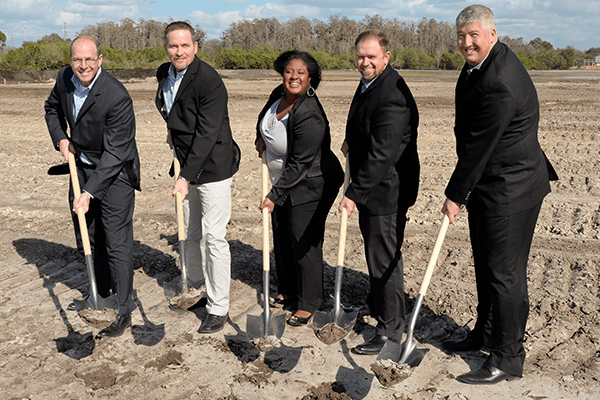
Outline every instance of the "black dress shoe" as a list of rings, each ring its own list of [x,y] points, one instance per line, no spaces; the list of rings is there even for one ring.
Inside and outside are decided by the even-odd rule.
[[[505,380],[510,381],[520,379],[520,377],[505,372],[491,365],[486,362],[479,368],[468,373],[458,376],[457,380],[464,383],[476,385],[491,385]]]
[[[379,353],[385,344],[389,339],[388,337],[383,335],[378,334],[369,340],[361,344],[356,346],[353,350],[356,354],[370,355],[374,355]]]
[[[169,308],[173,311],[193,311],[193,310],[206,307],[207,303],[207,298],[203,296],[200,300],[188,308],[186,309],[179,307],[178,306],[173,304],[169,304]]]
[[[117,337],[123,335],[124,331],[132,326],[131,314],[118,314],[115,321],[108,327],[102,330],[97,334],[97,338],[110,337]]]
[[[447,340],[442,343],[442,346],[446,349],[453,352],[475,351],[479,351],[483,346],[480,342],[475,340],[470,337],[468,337],[460,341]]]
[[[201,325],[198,331],[200,333],[214,333],[222,330],[228,318],[228,314],[221,316],[216,315],[212,314],[208,314],[207,318],[205,320]]]

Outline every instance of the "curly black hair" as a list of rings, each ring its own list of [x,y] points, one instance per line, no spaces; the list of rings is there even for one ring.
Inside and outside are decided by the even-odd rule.
[[[274,62],[274,70],[283,76],[285,68],[293,60],[297,59],[302,61],[306,64],[311,80],[310,85],[316,90],[321,80],[321,68],[318,63],[309,53],[296,50],[289,50],[291,51],[286,51],[279,55]]]

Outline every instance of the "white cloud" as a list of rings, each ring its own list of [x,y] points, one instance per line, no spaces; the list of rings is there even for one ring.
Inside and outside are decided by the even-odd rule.
[[[208,38],[218,38],[231,23],[242,19],[265,18],[277,18],[281,23],[293,18],[302,17],[327,21],[330,16],[337,15],[360,20],[367,16],[379,15],[383,18],[418,21],[425,17],[452,24],[460,10],[473,1],[445,0],[382,0],[371,4],[361,0],[272,0],[265,4],[254,4],[247,0],[198,0],[190,1],[150,0],[70,0],[65,3],[57,3],[53,0],[0,0],[5,3],[0,14],[0,28],[7,36],[11,33],[15,34],[15,44],[20,45],[26,28],[28,40],[35,40],[54,32],[61,34],[66,20],[69,38],[86,26],[95,24],[103,20],[118,22],[127,17],[137,22],[140,18],[164,21],[171,19],[188,19],[194,24],[198,24],[207,32]],[[578,1],[570,0],[477,0],[483,4],[488,5],[496,14],[499,36],[522,37],[526,41],[539,37],[553,44],[555,48],[563,48],[570,44],[582,50],[592,47],[600,47],[600,8],[597,1],[591,0]],[[190,5],[199,10],[189,13]]]

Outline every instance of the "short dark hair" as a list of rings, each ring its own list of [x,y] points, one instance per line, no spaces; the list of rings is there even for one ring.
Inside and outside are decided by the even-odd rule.
[[[196,34],[194,28],[190,24],[185,21],[174,21],[167,25],[164,32],[164,41],[165,45],[168,45],[168,35],[172,32],[176,30],[188,30],[191,34],[192,38],[192,42],[196,42]]]
[[[302,61],[306,64],[311,80],[310,85],[316,90],[321,80],[321,68],[318,63],[309,53],[296,50],[290,50],[280,54],[274,62],[274,70],[283,76],[285,68],[293,60],[297,59]]]
[[[80,36],[79,36],[72,41],[70,45],[70,54],[68,55],[72,56],[73,54],[74,43],[79,39],[83,39],[90,40],[94,43],[96,47],[97,55],[99,57],[101,53],[101,46],[99,42],[96,38],[90,36],[84,35]]]
[[[380,30],[374,29],[370,30],[367,30],[360,33],[355,42],[355,50],[357,50],[360,43],[367,39],[371,39],[372,38],[378,40],[379,44],[383,51],[385,53],[389,51],[389,41],[385,33]]]

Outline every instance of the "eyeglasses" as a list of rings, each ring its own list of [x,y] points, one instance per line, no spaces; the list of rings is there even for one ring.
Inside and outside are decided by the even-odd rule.
[[[76,58],[72,59],[73,64],[81,64],[84,62],[88,65],[94,65],[99,60],[96,58],[89,58],[83,59],[79,58]]]

